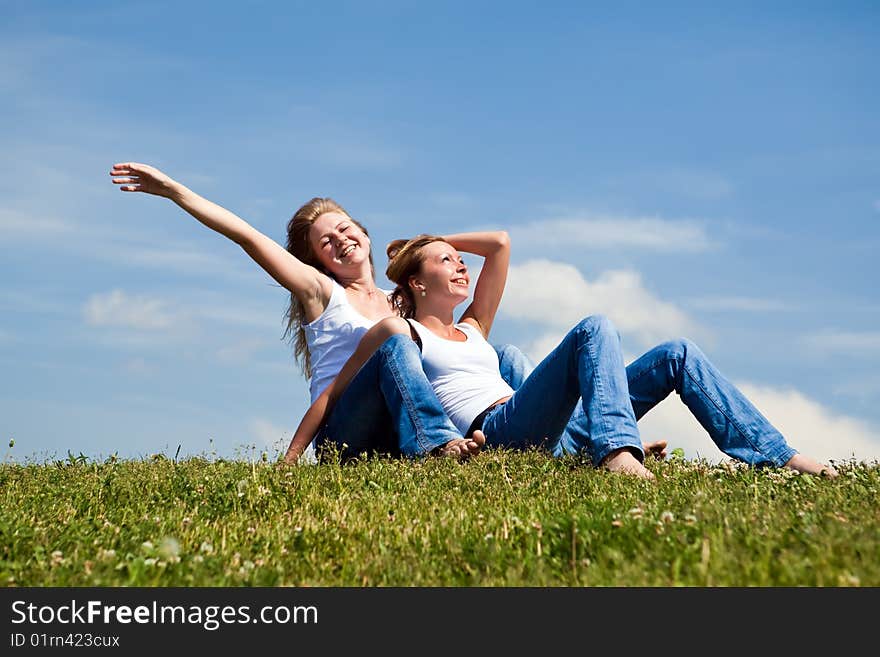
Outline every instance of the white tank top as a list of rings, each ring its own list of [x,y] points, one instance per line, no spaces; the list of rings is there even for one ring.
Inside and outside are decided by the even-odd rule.
[[[512,395],[514,390],[501,378],[497,353],[476,328],[467,323],[459,323],[454,325],[468,337],[464,343],[441,338],[415,320],[409,320],[422,340],[422,360],[424,371],[445,411],[455,426],[463,435],[477,416],[497,400]]]
[[[310,381],[310,394],[312,403],[334,379],[355,350],[362,337],[378,320],[369,319],[360,314],[350,303],[343,287],[333,279],[333,289],[327,306],[319,317],[308,324],[303,324],[311,361],[312,375]],[[380,289],[384,294],[389,295],[390,291]]]

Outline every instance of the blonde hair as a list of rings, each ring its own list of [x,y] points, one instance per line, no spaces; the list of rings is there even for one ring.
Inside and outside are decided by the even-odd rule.
[[[431,235],[423,234],[410,239],[398,239],[393,241],[387,246],[386,251],[389,261],[386,271],[386,277],[397,285],[392,293],[391,299],[392,304],[402,318],[414,318],[416,305],[414,295],[408,284],[411,277],[418,274],[424,261],[423,247],[435,242],[448,242],[442,237]]]
[[[330,197],[314,197],[298,209],[287,224],[287,251],[302,262],[312,266],[335,280],[335,275],[323,266],[313,249],[310,237],[310,231],[313,224],[321,215],[332,212],[342,213],[369,238],[367,230],[358,222],[340,205]],[[292,292],[285,314],[286,326],[283,337],[294,345],[294,356],[306,377],[310,379],[312,372],[310,355],[303,325],[305,321],[304,307]],[[371,251],[369,257],[371,272],[375,275]]]

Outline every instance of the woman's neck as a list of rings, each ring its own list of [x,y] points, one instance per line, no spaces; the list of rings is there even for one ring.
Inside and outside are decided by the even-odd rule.
[[[352,291],[359,295],[366,297],[371,297],[381,292],[376,284],[372,270],[367,262],[366,266],[361,268],[356,272],[346,272],[346,275],[338,275],[335,277],[338,283],[348,291]]]
[[[452,309],[439,311],[436,309],[417,309],[415,313],[415,320],[439,336],[451,339],[457,334]]]

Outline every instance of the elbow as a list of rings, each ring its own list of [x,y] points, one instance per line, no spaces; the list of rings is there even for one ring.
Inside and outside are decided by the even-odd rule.
[[[242,230],[231,232],[227,235],[233,242],[237,244],[246,252],[254,258],[259,252],[260,248],[259,232],[253,230]]]
[[[511,243],[508,231],[501,231],[497,231],[496,235],[497,247],[502,250],[509,250]]]

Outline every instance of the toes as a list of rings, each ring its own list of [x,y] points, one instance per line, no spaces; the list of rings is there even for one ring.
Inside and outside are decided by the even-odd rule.
[[[643,444],[643,449],[646,455],[651,455],[658,459],[664,459],[667,455],[667,440],[659,440],[657,441],[649,442]]]
[[[476,430],[469,439],[459,438],[451,440],[444,445],[435,449],[432,453],[440,456],[456,458],[460,460],[465,460],[480,453],[486,442],[485,436],[482,431]]]
[[[468,451],[468,447],[463,439],[455,439],[450,441],[438,450],[438,454],[441,456],[455,458],[461,458],[467,455]]]

